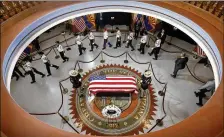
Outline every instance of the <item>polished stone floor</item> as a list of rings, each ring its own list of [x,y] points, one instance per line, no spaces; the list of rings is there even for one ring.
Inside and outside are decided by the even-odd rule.
[[[96,43],[101,47],[93,52],[89,52],[90,48],[88,39],[83,40],[83,45],[88,48],[85,53],[80,57],[78,53],[78,48],[75,44],[71,49],[64,54],[70,58],[69,62],[62,63],[61,59],[55,59],[55,54],[53,50],[48,54],[48,57],[52,63],[60,66],[59,70],[52,69],[52,76],[43,78],[36,74],[36,84],[30,84],[31,78],[28,76],[21,78],[17,81],[14,78],[11,83],[11,94],[13,98],[23,109],[29,113],[46,113],[57,112],[57,111],[61,104],[62,100],[61,94],[59,86],[59,81],[68,77],[69,70],[73,69],[77,60],[85,61],[89,61],[96,57],[101,51],[103,42],[102,33],[96,32],[95,31]],[[168,83],[167,88],[167,92],[165,98],[165,110],[167,114],[166,118],[162,121],[164,122],[163,126],[158,126],[152,130],[152,132],[158,130],[171,126],[181,121],[194,114],[200,107],[197,106],[198,98],[195,97],[194,92],[196,90],[203,84],[191,76],[187,68],[180,71],[176,79],[174,79],[169,75],[173,72],[174,66],[174,61],[179,54],[180,53],[172,53],[161,51],[158,60],[154,60],[146,53],[151,51],[151,48],[145,48],[145,55],[140,54],[137,50],[133,51],[126,48],[124,43],[120,49],[107,48],[104,52],[114,56],[119,55],[127,51],[132,57],[134,59],[139,62],[151,62],[156,78],[160,81]],[[188,66],[193,73],[199,78],[205,81],[213,77],[213,73],[210,67],[205,67],[201,64],[198,64],[198,59],[193,59],[192,55],[188,53],[189,59]],[[38,119],[52,126],[71,132],[76,132],[67,124],[63,124],[61,117],[57,114],[52,115],[33,115]],[[45,39],[52,37],[64,30],[64,25],[57,27],[49,33],[45,33],[40,36],[41,45],[41,49],[44,49],[54,45],[57,40],[61,41],[65,40],[63,36],[59,35],[48,40]],[[63,95],[63,105],[60,113],[64,116],[69,115],[69,93]],[[172,43],[186,50],[191,51],[195,46],[187,43],[176,38],[172,38]],[[157,94],[157,105],[154,118],[155,120],[164,116],[162,109],[162,97]],[[91,63],[80,63],[80,67],[86,72],[91,69],[101,64],[100,61],[101,56]],[[119,58],[112,58],[104,55],[105,64],[124,64],[125,55]],[[137,64],[128,57],[129,63],[127,65],[143,73],[148,66],[147,64]],[[47,74],[45,66],[40,59],[32,63],[35,68],[44,73]],[[164,87],[159,83],[158,83],[153,76],[152,83],[156,93]],[[163,49],[170,51],[181,51],[180,49],[164,43]],[[76,42],[72,35],[66,34],[66,39],[71,38],[67,41],[68,45],[72,45]],[[109,40],[115,47],[115,33],[109,33]],[[140,46],[138,44],[140,39],[132,41],[136,49]],[[65,86],[71,91],[71,86],[69,82]],[[151,39],[149,43],[151,47],[154,45]],[[167,36],[167,41],[169,41],[171,37]],[[34,57],[39,59],[39,54]],[[125,35],[123,33],[122,39],[123,41]],[[72,125],[72,121],[70,118],[69,121]],[[66,46],[65,42],[61,45]],[[155,121],[150,121],[154,124],[155,124]],[[203,102],[206,103],[206,98]],[[47,53],[49,49],[44,52]],[[81,133],[85,135],[85,132]],[[209,97],[210,93],[208,93]]]

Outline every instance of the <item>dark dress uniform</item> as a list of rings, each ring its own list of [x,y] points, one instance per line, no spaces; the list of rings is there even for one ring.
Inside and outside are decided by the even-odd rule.
[[[161,47],[159,48],[159,52],[166,39],[166,33],[164,29],[163,33],[162,31],[160,31],[157,36],[160,40],[161,38]]]
[[[50,63],[50,61],[47,57],[46,55],[42,54],[41,60],[42,60],[46,67],[48,74],[47,76],[50,76],[51,74],[50,66],[51,67],[53,67],[57,69],[60,67],[56,65]]]
[[[120,30],[117,30],[116,39],[116,47],[113,48],[116,49],[117,47],[121,47],[121,34]]]
[[[142,26],[142,24],[140,20],[139,20],[134,24],[135,36],[134,34],[135,39],[137,39],[139,34],[140,29]]]
[[[81,75],[79,74],[76,76],[70,76],[70,81],[72,84],[74,89],[75,87],[76,89],[80,87],[81,87],[82,84],[81,79]]]
[[[175,78],[177,74],[178,71],[185,68],[186,65],[188,61],[188,57],[182,57],[178,58],[175,62],[175,66],[174,71],[172,77],[174,77]]]
[[[156,58],[152,58],[156,60],[158,59],[158,55],[161,47],[161,40],[159,39],[157,39],[155,43],[155,46],[151,52],[150,54],[149,52],[150,57],[153,53],[155,57]]]
[[[145,90],[147,90],[149,85],[151,82],[152,81],[151,76],[147,76],[147,78],[144,73],[141,78],[141,87],[144,91],[141,90],[140,97],[143,97],[144,95]],[[145,73],[147,73],[146,71]]]
[[[89,37],[91,49],[90,51],[93,51],[94,45],[97,49],[98,47],[98,46],[95,42],[94,44],[95,39],[94,34],[93,36],[92,31],[89,35]]]
[[[134,51],[135,50],[132,44],[133,35],[132,31],[128,36],[127,39],[128,39],[126,48],[129,48],[129,46],[133,49],[130,51]]]
[[[19,75],[22,77],[26,77],[22,74],[22,72],[19,70],[17,63],[16,66],[15,66],[12,74],[12,79],[13,77],[16,77],[16,80],[18,80],[19,79]],[[20,74],[18,75],[18,74]]]

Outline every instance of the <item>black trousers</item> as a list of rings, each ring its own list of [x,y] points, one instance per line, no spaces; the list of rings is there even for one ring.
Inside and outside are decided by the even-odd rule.
[[[106,47],[106,45],[108,41],[108,39],[104,39],[103,49],[107,48]]]
[[[139,30],[135,30],[135,34],[134,35],[135,39],[137,39],[139,35]]]
[[[35,75],[34,72],[37,74],[41,75],[41,76],[44,76],[44,74],[36,69],[34,68],[32,68],[32,70],[25,72],[31,76],[32,81],[35,81]],[[33,71],[32,71],[33,70]]]
[[[46,67],[48,74],[51,75],[51,72],[50,67],[58,68],[59,66],[52,64],[49,63],[49,62],[45,62],[47,63],[44,63]]]
[[[94,40],[90,40],[91,50],[93,50],[94,46],[97,48],[98,48],[98,46],[95,42],[94,44]]]
[[[83,47],[81,46],[83,45],[78,45],[79,54],[82,55],[82,53],[83,55],[82,50],[86,51],[84,50],[87,48]]]
[[[19,79],[19,75],[15,72],[15,69],[12,74],[12,78],[15,77],[16,77],[17,81]]]
[[[116,48],[119,47],[121,47],[121,39],[118,40],[118,37],[116,43]]]
[[[200,104],[204,103],[202,101],[203,97],[207,96],[204,94],[209,91],[206,89],[201,89],[200,92],[197,93],[197,94],[199,98],[199,104]]]
[[[145,48],[146,43],[141,43],[140,46],[139,51],[143,54],[144,54]]]
[[[134,49],[134,48],[132,44],[132,40],[129,40],[127,44],[127,48],[129,48],[129,45],[132,49],[133,51]]]
[[[14,71],[20,75],[20,76],[24,77],[24,76],[21,71],[20,71],[18,67],[16,67],[15,66]]]
[[[68,56],[67,58],[64,54],[64,51],[60,52],[59,53],[61,57],[64,61],[68,60]]]
[[[159,58],[158,57],[159,51],[160,51],[160,47],[156,47],[151,51],[150,55],[154,54],[155,59]]]
[[[174,72],[173,73],[174,77],[176,77],[178,71],[182,69],[180,66],[175,64]]]

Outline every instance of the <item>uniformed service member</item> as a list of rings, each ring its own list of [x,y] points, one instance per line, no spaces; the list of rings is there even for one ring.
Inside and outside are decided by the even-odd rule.
[[[51,72],[50,67],[53,67],[57,69],[60,67],[56,65],[50,63],[50,61],[47,57],[43,52],[39,52],[39,54],[41,57],[41,59],[45,65],[47,70],[48,74],[47,76],[51,76]]]
[[[98,46],[95,42],[95,38],[92,32],[90,32],[88,37],[89,37],[91,49],[90,51],[93,51],[94,46],[95,46],[97,50]]]
[[[103,49],[102,50],[106,49],[106,46],[108,42],[108,33],[106,28],[104,29],[103,38],[104,38]]]
[[[140,29],[142,26],[142,24],[139,17],[137,21],[134,25],[135,35],[135,39],[137,39],[139,34]]]
[[[129,46],[133,49],[130,51],[134,51],[135,50],[132,44],[133,36],[133,32],[130,32],[127,38],[128,42],[127,40],[127,44],[126,48],[129,48]]]
[[[36,82],[35,77],[34,71],[37,75],[38,74],[41,75],[43,79],[44,76],[45,78],[45,74],[44,74],[36,69],[32,67],[31,61],[33,60],[31,60],[27,58],[23,60],[26,62],[23,66],[25,70],[25,75],[29,74],[30,75],[32,80],[31,83],[32,84]]]
[[[157,60],[158,56],[161,46],[161,39],[157,39],[155,42],[155,46],[152,50],[151,53],[147,53],[151,56],[153,54],[154,54],[154,58],[152,59]]]
[[[62,45],[58,43],[60,42],[58,41],[56,41],[57,47],[57,49],[60,55],[63,60],[63,63],[70,60],[69,59],[69,58],[64,55],[65,52]]]
[[[147,32],[145,32],[140,41],[141,43],[140,44],[140,48],[137,50],[140,51],[141,54],[144,54],[145,47],[147,40]]]
[[[113,48],[116,49],[117,47],[121,47],[121,33],[118,27],[116,27],[117,32],[116,35],[116,41],[117,39],[116,43],[116,47]]]
[[[141,88],[144,90],[141,90],[140,97],[144,97],[144,93],[146,89],[147,90],[149,85],[151,82],[152,81],[151,76],[151,71],[147,70],[146,70],[142,76],[141,79]]]
[[[184,69],[188,61],[188,58],[185,53],[181,53],[181,56],[177,58],[175,62],[175,66],[173,74],[170,75],[174,78],[176,78],[177,72],[182,69]]]
[[[76,44],[78,45],[79,55],[79,56],[83,54],[83,52],[81,52],[86,50],[87,49],[83,46],[80,35],[79,34],[76,38]]]
[[[72,82],[73,88],[74,89],[80,88],[82,84],[81,79],[81,75],[77,72],[79,71],[74,70],[71,70],[69,71],[70,79],[71,84]]]

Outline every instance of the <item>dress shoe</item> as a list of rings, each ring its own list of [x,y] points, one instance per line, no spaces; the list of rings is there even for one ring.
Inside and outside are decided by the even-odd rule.
[[[65,61],[67,60],[63,60],[63,63],[67,62]]]
[[[32,81],[31,84],[35,83],[37,81]]]
[[[17,82],[19,79],[19,77],[17,77],[16,80]]]
[[[171,77],[176,78],[176,76],[172,74],[171,73]]]
[[[91,52],[94,50],[89,50]]]
[[[47,77],[51,76],[51,74],[48,74]]]
[[[132,51],[136,50],[134,49],[130,50]]]
[[[153,58],[153,60],[158,60],[155,58]]]
[[[44,76],[46,75],[42,75],[42,78],[46,77]]]
[[[196,91],[194,92],[196,97],[198,97],[198,93]]]
[[[197,103],[196,104],[201,107],[202,105],[203,107],[203,104]]]
[[[150,53],[149,53],[148,52],[149,56],[153,55]]]

